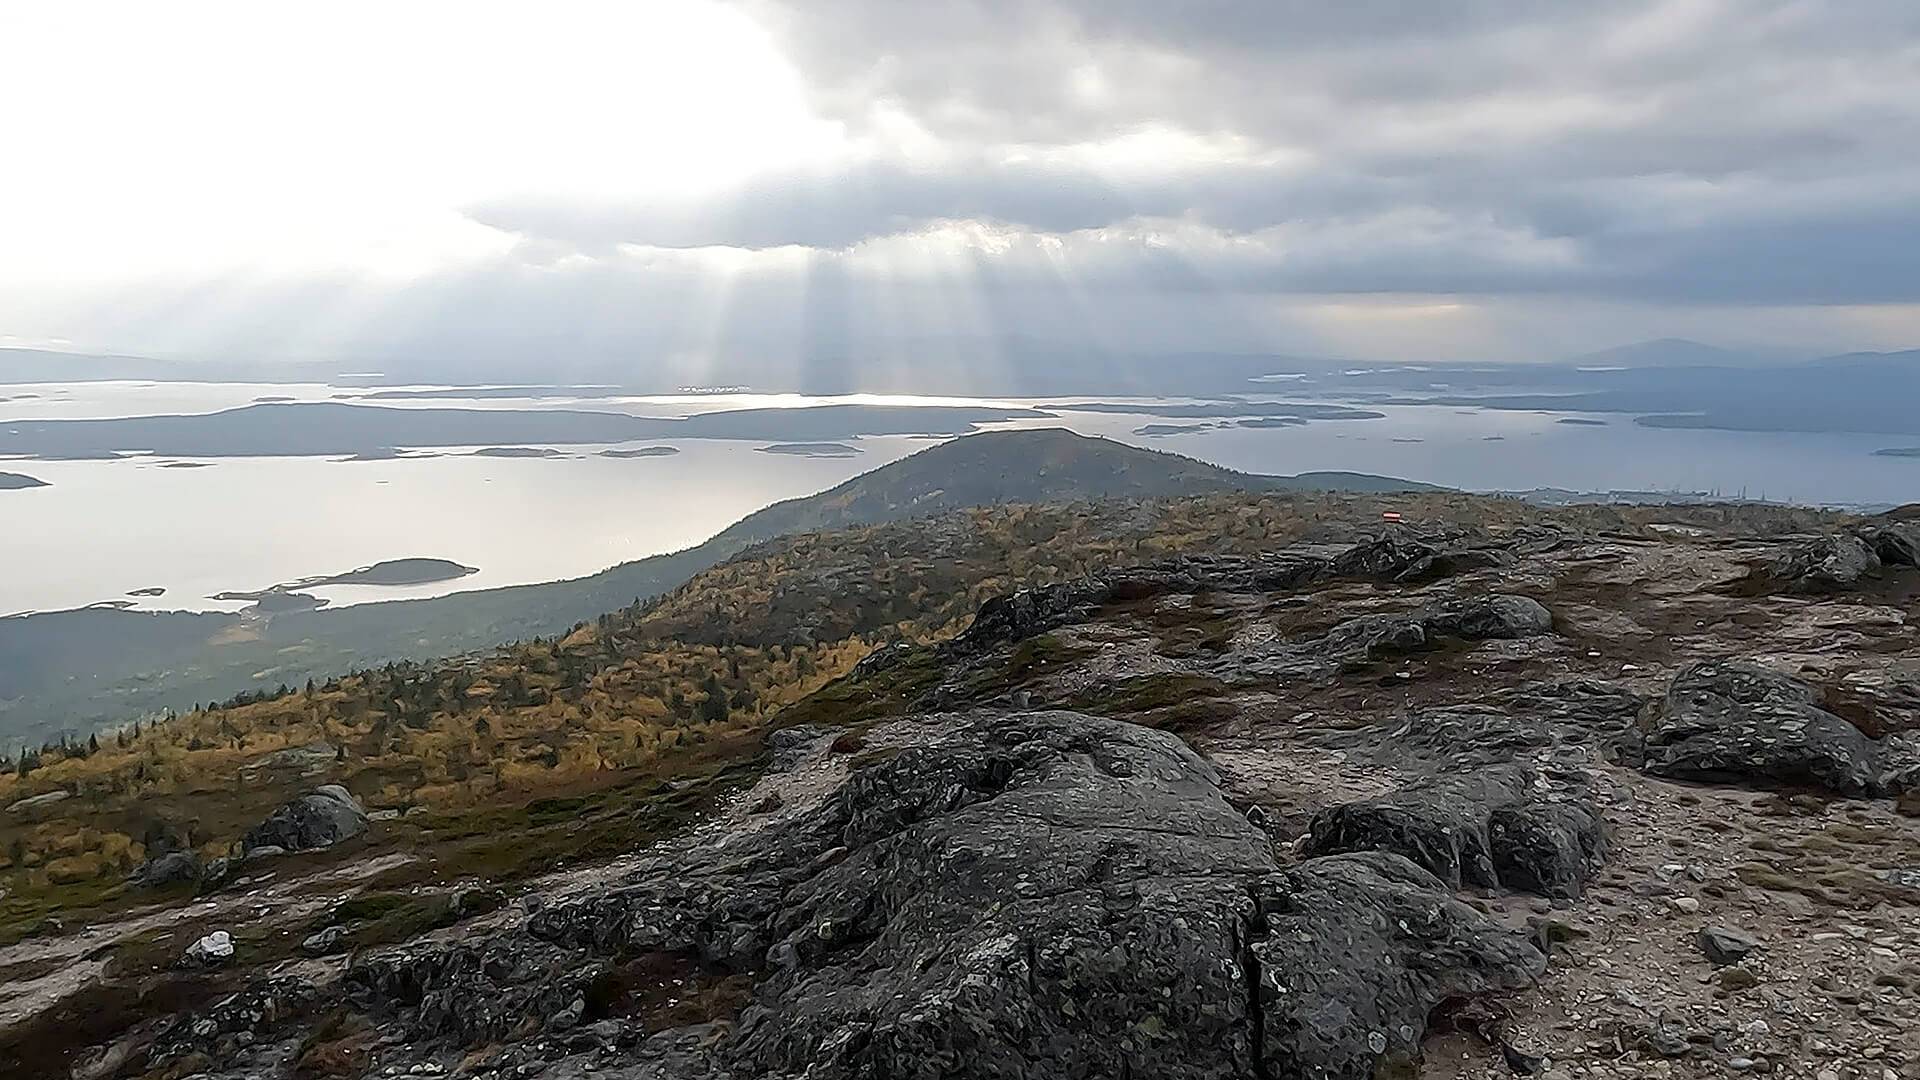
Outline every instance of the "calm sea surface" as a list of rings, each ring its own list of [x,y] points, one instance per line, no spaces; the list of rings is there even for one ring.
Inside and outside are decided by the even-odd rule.
[[[140,458],[111,461],[0,461],[0,469],[39,477],[50,487],[0,493],[0,614],[129,599],[146,608],[232,609],[207,597],[408,556],[447,558],[481,570],[454,582],[399,588],[344,586],[314,590],[337,605],[583,575],[626,560],[691,546],[767,503],[817,491],[931,445],[924,437],[869,437],[854,457],[821,459],[759,453],[752,441],[679,440],[675,457],[601,458],[598,446],[559,448],[565,457],[528,459],[441,456],[410,460],[346,462],[322,458],[215,458],[191,468]],[[1563,415],[1420,406],[1385,408],[1386,419],[1260,429],[1234,427],[1162,436],[1134,435],[1142,425],[1198,423],[1149,415],[1070,413],[1023,426],[1065,426],[1252,472],[1283,473],[1335,469],[1388,474],[1478,490],[1567,489],[1710,490],[1807,502],[1890,503],[1920,501],[1920,460],[1872,456],[1876,448],[1903,444],[1899,437],[1646,429],[1615,415],[1603,426],[1558,424]],[[100,383],[68,386],[0,386],[0,420],[206,412],[272,397],[324,402],[359,390],[318,385]],[[714,409],[851,401],[955,404],[957,399],[843,398],[731,395],[665,398],[505,398],[380,401],[384,405],[591,409],[667,416]],[[159,597],[128,598],[127,591],[163,587]]]

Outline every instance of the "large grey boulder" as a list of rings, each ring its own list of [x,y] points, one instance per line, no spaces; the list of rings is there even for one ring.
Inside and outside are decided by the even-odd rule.
[[[1874,549],[1858,537],[1846,533],[1815,538],[1793,545],[1776,557],[1767,567],[1767,575],[1780,585],[1792,591],[1815,594],[1850,590],[1859,586],[1862,580],[1879,570],[1881,562]]]
[[[1899,784],[1882,777],[1882,748],[1854,725],[1820,707],[1821,694],[1806,683],[1760,664],[1730,660],[1695,663],[1676,675],[1644,738],[1642,769],[1650,774],[1681,779],[1820,789],[1847,796],[1887,794]]]
[[[189,851],[170,851],[158,855],[144,862],[129,879],[129,884],[136,888],[159,888],[200,880],[202,870],[199,860],[195,854]]]
[[[1920,566],[1920,523],[1908,522],[1893,522],[1860,529],[1859,536],[1884,565],[1912,567]]]
[[[1482,597],[1468,597],[1446,600],[1408,614],[1372,614],[1357,616],[1331,627],[1320,646],[1328,656],[1349,659],[1373,659],[1423,651],[1445,637],[1472,641],[1528,638],[1552,632],[1552,616],[1546,607],[1530,597],[1496,594]]]
[[[1443,603],[1428,610],[1422,617],[1429,634],[1470,640],[1515,639],[1551,633],[1552,617],[1547,608],[1536,600],[1525,596],[1498,594],[1489,596]]]
[[[1510,765],[1417,778],[1387,796],[1330,806],[1314,816],[1303,846],[1304,855],[1324,855],[1363,851],[1393,852],[1415,863],[1453,889],[1465,885],[1523,891],[1551,897],[1577,897],[1605,859],[1608,831],[1585,789],[1550,792],[1529,767]]]
[[[276,847],[289,852],[328,847],[364,833],[370,824],[363,808],[343,786],[325,785],[276,809],[269,817],[246,833],[242,840],[242,847],[250,852],[261,848]]]

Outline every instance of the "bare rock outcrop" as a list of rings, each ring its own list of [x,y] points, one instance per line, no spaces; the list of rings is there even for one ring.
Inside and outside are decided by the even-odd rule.
[[[760,828],[669,848],[647,859],[627,885],[542,908],[526,926],[485,941],[410,947],[361,960],[347,977],[359,1004],[409,1009],[417,1037],[479,1044],[533,1026],[553,1033],[594,1027],[613,957],[672,954],[756,980],[751,1002],[699,1062],[667,1075],[839,1078],[878,1076],[1012,1078],[1311,1076],[1360,1080],[1417,1057],[1429,1014],[1446,1001],[1529,986],[1547,962],[1530,938],[1453,899],[1444,882],[1396,853],[1367,852],[1310,859],[1282,871],[1265,836],[1222,796],[1214,769],[1174,736],[1119,721],[1051,712],[922,716],[890,725],[890,751],[860,765],[813,805],[791,808]]]

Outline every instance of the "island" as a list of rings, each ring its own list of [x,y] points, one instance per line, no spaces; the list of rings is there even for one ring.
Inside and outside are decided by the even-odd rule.
[[[552,447],[591,444],[602,446],[690,438],[785,442],[853,440],[870,435],[967,434],[988,423],[1053,417],[1050,412],[1014,406],[911,406],[848,404],[727,410],[676,417],[637,416],[624,413],[566,410],[469,409],[304,402],[252,405],[208,414],[21,420],[0,425],[0,456],[41,458],[110,458],[130,447],[160,457],[196,459],[257,456],[356,456],[398,446],[449,449],[480,447],[530,452],[553,457]]]
[[[1875,456],[1910,458],[1920,459],[1920,447],[1897,447],[1878,449],[1873,452]]]
[[[0,490],[18,490],[51,486],[46,482],[28,475],[5,472],[0,472]]]
[[[1304,420],[1360,420],[1385,418],[1385,413],[1329,404],[1231,399],[1200,403],[1149,401],[1116,403],[1112,402],[1083,402],[1049,406],[1058,411],[1128,414],[1178,419],[1233,417],[1288,417]]]
[[[159,468],[176,469],[196,469],[210,467],[214,463],[199,461],[167,461],[159,463]]]
[[[672,456],[681,452],[677,447],[667,446],[650,446],[632,449],[611,449],[600,451],[599,456],[622,459],[628,459]]]
[[[1259,429],[1304,426],[1309,422],[1304,417],[1291,416],[1272,416],[1268,417],[1257,417],[1239,420],[1236,425],[1243,428]]]
[[[328,601],[303,591],[321,587],[350,585],[384,587],[422,585],[457,579],[479,572],[477,568],[444,559],[412,557],[382,561],[341,573],[312,576],[256,590],[230,590],[213,595],[211,599],[225,601],[245,601],[253,605],[245,611],[251,614],[276,614],[313,610],[326,605]]]
[[[1203,432],[1211,429],[1214,425],[1203,424],[1149,424],[1133,429],[1133,434],[1138,436],[1157,437]]]
[[[495,458],[538,459],[547,459],[565,457],[564,453],[549,447],[521,446],[495,446],[474,451],[471,456]]]
[[[370,462],[400,460],[437,457],[442,455],[422,451],[389,447],[381,447],[357,453],[347,457],[335,458],[336,462]]]
[[[479,569],[446,559],[413,557],[382,561],[340,574],[304,580],[288,587],[303,588],[331,585],[361,585],[396,586],[426,584],[455,579],[478,573]]]
[[[759,452],[773,454],[820,458],[844,458],[864,453],[858,448],[838,443],[779,443],[757,448]]]
[[[1607,421],[1589,418],[1571,417],[1564,417],[1556,420],[1557,424],[1579,426],[1609,426]]]
[[[165,587],[153,586],[155,587],[145,587],[129,590],[126,595],[134,597],[155,597],[164,595],[166,591]]]

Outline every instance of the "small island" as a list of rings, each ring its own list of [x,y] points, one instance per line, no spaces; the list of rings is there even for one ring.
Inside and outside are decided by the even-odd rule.
[[[1133,429],[1133,434],[1139,436],[1156,437],[1205,432],[1213,427],[1209,424],[1156,424],[1146,425]]]
[[[0,472],[0,490],[19,490],[51,486],[46,482],[28,475],[5,472]]]
[[[858,448],[838,443],[780,443],[757,448],[758,452],[764,453],[819,458],[843,458],[855,456],[864,452]]]
[[[200,461],[167,461],[159,463],[159,468],[174,469],[195,469],[211,467],[213,463]]]
[[[1608,426],[1608,422],[1603,420],[1575,417],[1565,417],[1557,419],[1556,423],[1564,425],[1583,426]]]
[[[1309,423],[1305,418],[1292,416],[1281,416],[1277,417],[1257,417],[1239,420],[1236,425],[1243,428],[1261,429],[1305,426]]]
[[[442,455],[417,450],[383,447],[360,452],[346,457],[335,458],[335,462],[372,462],[437,457]]]
[[[439,558],[403,558],[382,561],[342,573],[312,576],[258,590],[231,590],[212,595],[213,600],[250,602],[249,614],[275,614],[314,610],[329,602],[302,591],[320,587],[351,585],[382,587],[422,585],[457,579],[479,572],[478,568]]]
[[[1879,449],[1873,452],[1875,456],[1910,458],[1920,459],[1920,447],[1897,447]]]
[[[515,446],[486,447],[475,451],[470,456],[494,458],[525,459],[545,459],[558,458],[566,456],[559,450],[547,447]]]
[[[299,581],[289,588],[306,588],[331,585],[356,585],[397,586],[426,584],[456,579],[478,573],[479,569],[445,559],[416,557],[382,561],[344,573]]]
[[[166,591],[165,587],[153,586],[155,587],[145,587],[129,590],[126,595],[133,597],[155,597],[164,595]]]
[[[671,456],[681,452],[677,447],[667,446],[649,446],[640,448],[626,449],[611,449],[600,451],[599,456],[621,459],[645,458]]]

